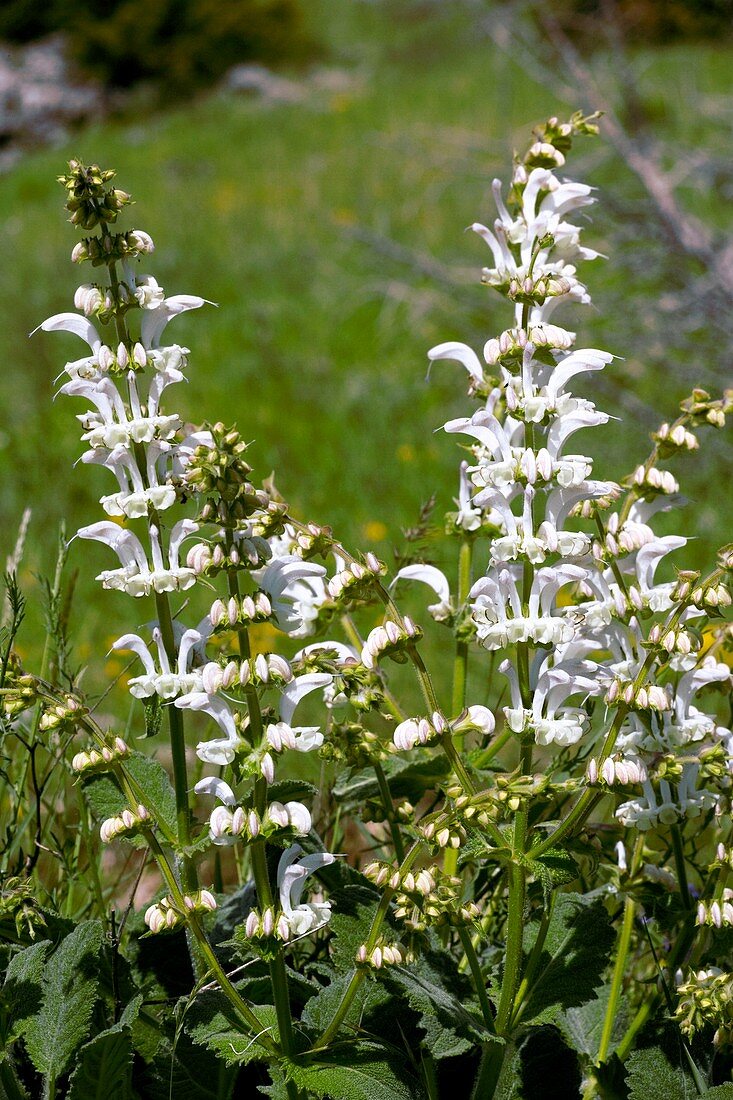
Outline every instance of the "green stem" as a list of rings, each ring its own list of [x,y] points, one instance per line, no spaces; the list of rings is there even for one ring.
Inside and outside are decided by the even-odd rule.
[[[405,855],[404,844],[395,813],[393,802],[389,789],[386,776],[380,762],[376,760],[373,765],[379,788],[381,800],[392,838],[397,859],[401,864]]]
[[[661,998],[661,993],[657,992],[646,996],[618,1046],[616,1050],[616,1056],[623,1062],[630,1052],[637,1034],[645,1025],[657,1007]],[[667,959],[667,966],[668,972],[673,973],[687,953],[693,941],[696,931],[693,913],[687,915],[686,923]]]
[[[635,903],[631,895],[627,894],[624,905],[623,919],[617,949],[608,1002],[605,1015],[596,1063],[599,1066],[607,1060],[623,984],[627,957],[633,932],[635,912]],[[630,868],[630,876],[635,875],[641,862],[644,845],[643,835],[639,834],[636,840]]]
[[[502,1035],[506,1033],[518,986],[521,968],[524,922],[524,910],[526,895],[526,878],[524,868],[516,863],[510,863],[508,869],[509,891],[509,910],[507,924],[507,935],[504,972],[500,999],[497,1011],[496,1029],[498,1034]],[[515,817],[514,847],[517,852],[517,843],[526,833],[527,814],[521,810]]]
[[[361,983],[367,972],[366,967],[356,969],[330,1022],[314,1044],[313,1049],[321,1049],[327,1046],[335,1037],[352,1004]],[[395,891],[387,889],[382,896],[376,911],[365,946],[368,958],[376,945],[380,934],[382,924],[386,916]],[[401,877],[410,870],[418,855],[421,847],[421,842],[415,842],[407,853],[399,868],[399,873]]]
[[[186,915],[186,922],[198,944],[202,955],[225,995],[256,1037],[258,1042],[271,1053],[277,1053],[277,1047],[267,1034],[262,1023],[236,990],[221,966],[196,914],[187,911],[181,890],[174,873],[157,839],[151,830],[145,830],[143,834],[175,902],[180,911]]]
[[[197,890],[198,881],[195,863],[190,855],[185,851],[191,846],[191,816],[189,802],[188,782],[183,715],[179,708],[172,705],[167,707],[176,805],[176,815],[179,847],[184,850],[182,860],[182,880],[187,891]],[[167,595],[163,593],[156,593],[156,607],[163,645],[172,667],[175,665],[176,651],[170,606]]]
[[[551,895],[549,903],[543,910],[538,932],[515,998],[512,1012],[511,1027],[516,1027],[522,1015],[527,996],[540,964],[542,953],[549,929],[557,893]]]
[[[273,957],[268,963],[282,1050],[287,1057],[292,1057],[295,1047],[287,974],[282,949],[279,945]],[[263,839],[256,839],[251,845],[252,868],[260,911],[274,906],[267,865],[266,844]],[[259,697],[254,685],[248,685],[246,693],[250,723],[249,730],[252,745],[256,747],[260,745],[264,732]],[[263,779],[258,779],[254,786],[255,808],[261,819],[264,815],[267,804],[267,782]],[[240,655],[241,659],[250,659],[251,651],[248,630],[244,627],[237,632]],[[227,572],[228,593],[238,601],[240,594],[237,570],[233,569]],[[291,1082],[287,1082],[288,1096],[296,1100],[300,1090]]]
[[[486,1027],[491,1032],[495,1032],[494,1015],[486,990],[485,982],[474,946],[467,928],[459,927],[459,936],[472,975],[474,986],[479,1002]]]
[[[682,833],[679,824],[675,823],[671,827],[671,837],[676,870],[682,905],[685,910],[689,912],[693,907],[693,900],[690,893],[685,860]]]

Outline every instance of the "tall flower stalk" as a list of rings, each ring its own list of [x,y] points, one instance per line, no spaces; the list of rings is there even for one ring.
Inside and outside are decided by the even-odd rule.
[[[702,425],[722,426],[733,402],[697,390],[653,436],[652,451],[620,482],[599,478],[575,433],[604,426],[610,416],[573,388],[613,364],[613,353],[579,345],[565,311],[592,301],[577,266],[597,258],[575,221],[595,201],[590,187],[563,177],[574,140],[597,133],[596,119],[577,113],[566,124],[549,118],[515,162],[510,187],[493,182],[494,220],[470,226],[491,252],[481,281],[506,302],[508,327],[477,351],[456,340],[432,348],[429,360],[458,362],[466,371],[471,408],[442,427],[461,442],[455,507],[445,518],[457,565],[449,575],[429,561],[407,560],[393,574],[371,551],[355,556],[322,525],[297,521],[270,482],[257,487],[240,431],[218,423],[194,430],[164,404],[171,386],[185,380],[189,349],[162,341],[176,315],[205,306],[203,297],[167,294],[140,266],[154,250],[146,232],[114,229],[130,198],[112,185],[113,173],[73,161],[62,181],[72,222],[88,234],[71,255],[106,277],[78,288],[75,312],[53,316],[40,327],[82,337],[89,353],[65,366],[61,393],[88,402],[81,420],[84,464],[101,465],[117,482],[100,500],[105,516],[76,533],[108,547],[119,560],[97,576],[103,588],[126,593],[148,609],[149,627],[124,630],[112,647],[139,662],[126,687],[139,706],[139,728],[154,737],[166,712],[175,812],[125,739],[99,727],[76,691],[65,693],[3,659],[5,713],[20,736],[26,713],[47,736],[84,734],[70,764],[89,795],[100,772],[114,777],[120,808],[99,825],[103,844],[143,838],[160,871],[163,890],[143,914],[148,936],[185,928],[197,982],[176,1024],[230,1065],[266,1061],[276,1096],[435,1096],[448,1085],[451,1065],[461,1066],[464,1093],[478,1100],[504,1094],[536,1037],[552,1026],[566,1038],[577,1032],[576,1009],[593,1022],[575,1057],[588,1093],[613,1085],[612,1056],[625,1059],[664,1005],[675,1018],[683,1072],[704,1092],[706,1071],[696,1061],[695,1036],[713,1028],[718,1049],[733,1046],[728,971],[711,964],[719,929],[733,924],[729,819],[733,737],[710,697],[730,690],[730,546],[707,576],[669,566],[688,538],[654,530],[658,517],[680,502],[678,481],[665,462],[695,452]],[[400,609],[404,588],[416,582],[433,592],[427,614],[452,637],[449,647],[425,646],[422,627]],[[313,776],[312,759],[320,757],[318,812],[301,800],[308,785],[285,777],[288,755]],[[420,713],[389,672],[392,662],[410,667]],[[196,625],[184,625],[189,597],[199,592],[211,606]],[[452,668],[444,698],[429,667],[445,651]],[[262,652],[255,631],[264,624],[283,644]],[[199,777],[193,788],[206,823],[191,811],[193,751]],[[230,939],[211,936],[212,920],[221,920]],[[200,875],[199,857],[209,859],[214,883]],[[348,866],[327,849],[342,847]]]

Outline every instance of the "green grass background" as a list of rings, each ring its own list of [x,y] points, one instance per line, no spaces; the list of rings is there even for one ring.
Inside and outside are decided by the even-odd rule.
[[[426,497],[438,493],[438,515],[451,506],[458,458],[455,442],[434,429],[467,409],[459,367],[438,365],[426,383],[426,349],[445,338],[480,344],[512,322],[502,302],[477,283],[486,248],[462,228],[475,219],[491,219],[490,184],[493,175],[508,176],[512,149],[524,147],[530,126],[551,114],[598,107],[593,97],[565,104],[481,32],[477,5],[309,0],[308,15],[327,49],[327,63],[351,75],[350,83],[285,105],[218,92],[152,118],[100,125],[75,135],[68,145],[27,156],[0,185],[0,358],[0,396],[5,413],[0,450],[0,507],[3,552],[9,551],[23,507],[34,508],[23,574],[30,595],[35,591],[34,572],[51,569],[58,523],[65,516],[69,530],[102,517],[97,498],[110,490],[109,474],[72,465],[82,451],[74,416],[84,404],[64,398],[52,404],[53,380],[66,361],[83,353],[74,337],[28,333],[47,316],[69,308],[79,272],[67,260],[77,235],[65,221],[56,177],[72,154],[115,167],[137,204],[128,223],[150,231],[158,248],[148,267],[170,293],[195,292],[219,304],[176,321],[169,334],[192,349],[188,386],[169,390],[169,404],[191,420],[234,420],[252,444],[251,459],[261,477],[275,470],[281,491],[301,517],[331,524],[346,543],[387,554]],[[686,265],[668,254],[636,179],[603,139],[582,145],[568,172],[599,187],[599,199],[585,241],[611,257],[583,268],[596,307],[562,316],[584,345],[607,348],[621,356],[600,386],[588,378],[578,389],[621,420],[577,439],[599,457],[597,474],[619,477],[647,453],[649,427],[675,413],[676,404],[698,378],[706,385],[724,376],[730,352],[726,318],[696,320],[673,306],[690,276]],[[720,112],[733,83],[730,46],[690,45],[636,52],[652,137],[663,145],[668,164],[688,145],[719,157],[725,134]],[[672,525],[700,536],[691,549],[692,561],[710,561],[716,544],[730,539],[726,509],[731,440],[709,433],[683,473],[683,487],[694,502]],[[101,659],[112,638],[150,612],[122,597],[100,591],[90,578],[111,562],[108,550],[76,543],[70,565],[80,569],[75,620],[78,662]],[[724,173],[717,185],[690,172],[683,193],[689,207],[724,234],[731,226],[733,188]],[[449,271],[455,287],[373,247],[362,232],[396,242]],[[32,610],[25,648],[43,636],[40,616]],[[593,64],[612,68],[614,58],[601,54]]]

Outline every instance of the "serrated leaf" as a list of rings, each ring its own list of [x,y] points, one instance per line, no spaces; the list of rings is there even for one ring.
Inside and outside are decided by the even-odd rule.
[[[393,996],[380,981],[362,981],[344,1019],[344,1024],[347,1028],[357,1025],[368,1028],[370,1018],[376,1013],[393,1019],[397,1011]],[[325,1030],[333,1017],[354,974],[353,969],[336,977],[309,1000],[302,1014],[302,1022],[320,1033]],[[391,1001],[391,1008],[387,1008]]]
[[[128,1100],[131,1096],[132,1043],[130,1027],[117,1026],[99,1034],[80,1050],[76,1067],[71,1077],[68,1100]]]
[[[595,1060],[598,1052],[610,993],[611,986],[607,984],[598,989],[596,997],[582,1005],[569,1008],[557,1018],[557,1025],[565,1039],[572,1048],[587,1059]],[[611,1055],[624,1034],[628,1013],[626,1000],[622,997],[618,1003],[614,1017],[614,1026],[608,1054]]]
[[[424,1043],[433,1058],[437,1060],[462,1054],[477,1044],[492,1037],[482,1022],[465,1008],[465,1003],[472,1000],[471,986],[465,976],[461,974],[448,956],[431,951],[410,968],[392,967],[386,971],[383,979],[387,987],[405,997],[411,1008],[419,1014],[419,1027],[425,1036]]]
[[[589,901],[581,895],[573,893],[555,895],[554,907],[533,982],[524,1005],[521,1019],[523,1024],[555,1023],[565,1010],[593,1001],[608,959],[615,943],[616,937],[605,908],[600,900]],[[525,944],[525,949],[531,949],[536,938],[537,926],[531,925]]]
[[[26,1049],[37,1071],[54,1080],[66,1070],[74,1053],[89,1035],[92,1014],[97,998],[97,959],[103,942],[103,926],[99,920],[82,922],[61,944],[45,964],[42,982],[42,1008],[29,1022],[25,1030]]]
[[[628,1073],[626,1082],[629,1089],[628,1100],[688,1100],[696,1094],[697,1090],[691,1077],[679,1066],[673,1066],[662,1049],[656,1046],[633,1052],[627,1061]]]
[[[384,766],[388,785],[392,797],[397,800],[408,799],[416,803],[426,792],[440,785],[449,773],[450,767],[447,757],[440,753],[429,758],[414,762],[400,758],[393,758],[387,761]],[[373,769],[364,769],[353,774],[336,784],[333,791],[334,798],[338,801],[350,803],[362,803],[366,800],[379,796],[379,786]]]
[[[318,1061],[310,1064],[290,1063],[287,1070],[288,1076],[299,1088],[306,1089],[317,1097],[332,1100],[422,1100],[423,1094],[414,1078],[407,1075],[400,1060],[380,1046],[365,1042],[357,1044],[345,1044],[337,1049],[326,1052]]]
[[[348,885],[331,893],[333,909],[329,926],[332,936],[332,960],[336,971],[350,971],[353,967],[357,950],[368,938],[375,912],[379,902],[379,894],[368,885]]]
[[[152,1065],[140,1074],[140,1083],[136,1072],[135,1084],[140,1096],[148,1100],[227,1100],[233,1100],[239,1069],[230,1067],[203,1047],[194,1045],[186,1034],[182,1032],[176,1041],[175,1050],[168,1045],[157,1054]],[[242,1093],[235,1094],[249,1097],[250,1092]]]
[[[268,789],[268,796],[271,801],[279,801],[283,802],[294,800],[313,799],[319,794],[318,788],[311,783],[300,779],[289,779],[274,783]]]
[[[14,954],[7,968],[5,980],[0,997],[0,1020],[2,1024],[2,1045],[5,1046],[24,1034],[28,1022],[40,1008],[42,999],[42,978],[46,955],[51,946],[50,941],[44,940]]]
[[[487,860],[497,863],[506,862],[512,855],[510,846],[498,848],[488,834],[472,826],[467,832],[467,836],[459,851],[459,865],[462,866],[466,863]]]
[[[205,1047],[214,1053],[228,1065],[241,1065],[268,1058],[268,1053],[243,1026],[240,1018],[227,998],[219,991],[208,991],[197,996],[186,1012],[184,1026],[193,1043]],[[273,1005],[256,1005],[256,1014],[270,1038],[277,1042],[279,1036],[276,1013]]]
[[[133,780],[140,800],[152,814],[163,822],[172,836],[177,836],[177,824],[175,794],[166,770],[160,762],[140,752],[132,752],[125,760],[125,767]],[[95,816],[100,820],[117,815],[129,807],[128,801],[115,780],[107,775],[89,777],[84,784],[84,793]],[[141,838],[135,838],[135,843],[142,846],[145,842]]]
[[[526,860],[526,868],[542,885],[545,903],[548,904],[553,891],[556,887],[570,883],[576,880],[579,872],[577,863],[570,853],[563,849],[551,849],[536,860]]]

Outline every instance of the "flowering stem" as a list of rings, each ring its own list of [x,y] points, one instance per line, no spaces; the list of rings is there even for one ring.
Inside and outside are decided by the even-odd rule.
[[[281,1043],[284,1054],[290,1058],[294,1049],[294,1040],[287,974],[282,951],[279,947],[269,962],[269,969]],[[261,911],[274,907],[267,865],[266,844],[261,837],[251,843],[252,869],[258,901]],[[257,692],[253,685],[248,685],[246,696],[250,721],[250,737],[253,745],[260,745],[263,733],[262,716]],[[267,784],[264,778],[256,780],[254,790],[255,808],[261,819],[264,815],[267,803]],[[245,626],[237,632],[241,659],[250,659],[251,649],[248,632]],[[238,577],[236,570],[228,570],[227,577],[229,595],[239,601],[240,594]],[[298,1098],[298,1088],[290,1081],[287,1086],[288,1097]]]
[[[675,864],[682,906],[686,911],[690,911],[694,905],[690,892],[686,869],[682,833],[679,824],[675,823],[670,828]]]
[[[467,928],[459,927],[459,937],[472,975],[474,986],[479,1002],[486,1027],[493,1033],[495,1029],[493,1009],[486,992],[485,982],[474,946]]]
[[[152,831],[146,828],[144,835],[178,908],[186,915],[186,922],[198,944],[205,961],[232,1005],[257,1037],[257,1042],[271,1053],[275,1053],[277,1049],[256,1015],[241,997],[222,968],[196,914],[188,912],[175,875],[167,860],[164,852]]]
[[[366,968],[360,968],[355,970],[340,1002],[329,1024],[314,1044],[313,1050],[325,1048],[335,1037],[352,1004],[360,985],[366,974]],[[368,958],[376,946],[383,922],[388,912],[391,901],[395,891],[388,888],[383,894],[376,911],[365,946]],[[422,842],[417,841],[412,846],[401,863],[399,870],[400,877],[408,872],[418,856]]]
[[[404,845],[398,822],[395,814],[393,802],[389,789],[385,773],[379,761],[375,761],[373,766],[379,787],[381,800],[392,838],[396,856],[399,862],[403,861],[405,854]]]
[[[624,904],[623,920],[619,937],[611,985],[596,1062],[599,1066],[607,1060],[623,984],[626,962],[633,932],[635,913],[635,902],[632,896],[627,892]],[[636,840],[630,870],[631,876],[636,873],[642,856],[644,841],[643,835],[639,834]]]
[[[535,942],[532,948],[524,974],[518,988],[514,1003],[511,1024],[512,1028],[516,1027],[523,1013],[524,1004],[541,959],[542,953],[553,913],[555,900],[557,896],[556,891],[551,895],[548,906],[543,908],[542,915]]]
[[[184,850],[182,861],[182,880],[187,891],[195,890],[198,884],[195,863],[185,850],[191,846],[191,824],[183,715],[181,709],[169,705],[168,714],[178,832],[178,846]],[[156,608],[163,644],[172,668],[176,657],[172,618],[167,594],[156,593]]]

